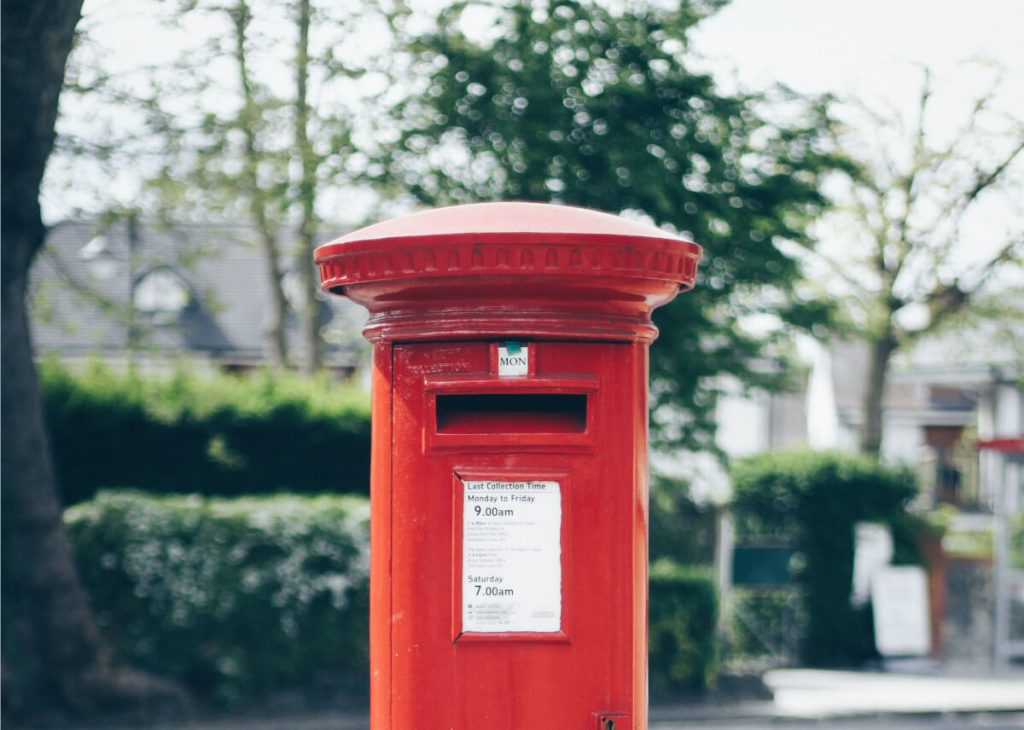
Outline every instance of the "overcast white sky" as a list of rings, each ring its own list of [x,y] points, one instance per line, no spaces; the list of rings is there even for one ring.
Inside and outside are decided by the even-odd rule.
[[[734,0],[729,6],[699,26],[692,45],[723,80],[757,90],[778,81],[806,93],[832,93],[842,97],[859,99],[886,112],[897,111],[913,126],[925,66],[931,69],[936,90],[927,119],[933,142],[944,142],[959,129],[972,104],[995,78],[994,65],[1005,73],[995,92],[997,108],[1021,121],[1024,112],[1024,0]],[[961,265],[985,260],[1022,226],[1022,205],[1003,194],[980,201],[962,229],[963,238],[955,253]],[[848,244],[828,219],[818,231],[827,244],[830,240],[841,248]],[[1016,161],[1014,176],[1024,180],[1024,160]]]
[[[1024,0],[733,0],[732,4],[699,26],[692,40],[694,48],[727,85],[736,81],[751,90],[780,82],[807,93],[832,92],[910,111],[920,85],[922,65],[931,67],[947,92],[936,104],[948,106],[950,124],[964,108],[963,99],[978,91],[979,75],[956,67],[965,60],[983,58],[1001,65],[1007,74],[1000,92],[1002,106],[1022,117],[1024,108]],[[118,0],[86,0],[86,22],[112,57],[122,59],[126,66],[156,62],[173,50],[165,42],[166,36],[147,18],[141,7]],[[75,197],[74,190],[58,192],[50,186],[43,200],[45,218],[51,222],[71,213],[68,200]],[[67,167],[57,176],[75,177]]]
[[[1024,3],[1020,0],[735,0],[726,8],[699,26],[693,40],[695,49],[711,59],[718,70],[734,70],[743,84],[758,87],[779,81],[804,92],[826,92],[899,102],[913,95],[920,82],[920,65],[928,65],[941,78],[950,76],[959,62],[984,57],[1005,66],[1008,74],[1004,90],[1008,101],[1015,98],[1018,111],[1024,111]]]

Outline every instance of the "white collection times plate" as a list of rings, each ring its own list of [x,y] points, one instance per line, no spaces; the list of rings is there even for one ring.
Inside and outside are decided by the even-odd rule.
[[[557,632],[561,630],[562,593],[561,546],[562,505],[560,483],[553,481],[463,481],[462,569],[462,632]]]

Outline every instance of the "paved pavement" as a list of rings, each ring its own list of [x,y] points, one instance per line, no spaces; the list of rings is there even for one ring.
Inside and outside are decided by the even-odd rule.
[[[775,699],[752,702],[711,701],[693,704],[657,704],[650,709],[650,730],[683,730],[718,727],[733,730],[784,730],[823,727],[838,730],[887,730],[929,728],[985,728],[989,730],[1024,727],[1024,676],[998,677],[961,677],[945,675],[788,669],[769,671],[764,678]],[[146,726],[170,730],[366,730],[368,722],[365,710],[351,712],[337,711],[289,716],[245,715]],[[74,730],[99,730],[100,726],[80,726]],[[133,726],[119,725],[124,730]]]
[[[870,713],[954,713],[1024,710],[1024,678],[991,678],[915,675],[887,673],[798,670],[775,670],[767,673],[763,679],[774,695],[774,706],[779,714],[794,717],[815,717]]]
[[[721,720],[716,722],[672,721],[651,721],[649,730],[710,730],[714,728],[733,730],[835,730],[1015,730],[1024,727],[1024,714],[985,714],[928,715],[910,716],[905,715],[867,716],[851,718],[833,718],[799,719],[772,717],[753,718],[744,720]]]
[[[651,709],[651,730],[678,730],[703,727],[727,727],[731,730],[744,730],[825,727],[849,730],[864,728],[1024,728],[1024,677],[963,677],[942,675],[788,669],[769,671],[763,680],[774,696],[771,701],[698,705],[656,706]]]

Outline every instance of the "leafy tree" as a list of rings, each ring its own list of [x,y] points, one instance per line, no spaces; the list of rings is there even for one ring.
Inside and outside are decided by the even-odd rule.
[[[283,367],[288,360],[285,326],[289,306],[283,289],[284,266],[279,239],[287,210],[281,199],[289,187],[288,156],[280,141],[287,138],[287,119],[281,99],[270,90],[254,60],[254,44],[261,33],[248,0],[233,0],[224,3],[188,2],[173,4],[148,3],[143,10],[152,20],[148,32],[164,32],[168,51],[126,61],[116,48],[103,48],[104,24],[124,23],[120,13],[86,12],[80,37],[69,63],[64,114],[59,121],[57,154],[47,178],[47,188],[63,192],[71,180],[82,209],[75,212],[98,217],[101,226],[125,216],[134,221],[139,219],[224,218],[249,224],[267,269],[268,309],[266,325],[266,356],[272,367]],[[82,189],[95,188],[90,196],[82,196]]]
[[[733,374],[750,384],[767,385],[775,380],[754,362],[766,352],[766,339],[743,326],[749,316],[769,312],[787,322],[812,323],[824,313],[823,305],[793,297],[793,283],[800,275],[796,261],[782,248],[785,241],[808,245],[805,226],[824,206],[817,182],[834,162],[825,145],[827,119],[823,105],[805,102],[781,90],[766,94],[723,93],[708,74],[694,71],[687,57],[687,33],[724,4],[719,0],[690,0],[676,4],[634,3],[623,7],[594,0],[554,0],[540,3],[518,2],[493,8],[493,26],[474,36],[462,29],[470,3],[456,3],[441,12],[433,31],[410,40],[414,73],[423,84],[398,110],[399,138],[394,149],[386,150],[378,178],[430,205],[501,199],[548,201],[630,214],[691,237],[706,248],[698,288],[654,315],[662,334],[650,353],[656,404],[675,407],[655,410],[655,427],[663,440],[693,448],[714,448],[712,418],[720,375]]]
[[[194,158],[196,174],[220,176],[219,182],[227,187],[230,195],[238,195],[248,203],[249,215],[257,230],[269,275],[268,285],[271,292],[271,313],[268,325],[269,356],[272,367],[281,367],[287,362],[287,346],[284,329],[287,305],[285,297],[278,238],[281,226],[282,205],[273,199],[287,184],[287,156],[279,150],[273,150],[264,138],[267,134],[269,111],[279,105],[262,85],[256,83],[250,72],[250,46],[249,31],[252,15],[248,1],[239,0],[232,6],[225,9],[230,18],[234,37],[233,53],[241,99],[241,108],[225,120],[209,113],[204,121],[214,146],[228,145],[231,132],[239,132],[243,141],[241,155],[242,165],[236,178],[224,170],[224,158],[216,154],[202,155]],[[204,150],[212,154],[216,147]],[[214,170],[203,169],[209,164]]]
[[[181,60],[174,70],[180,90],[203,110],[198,124],[180,110],[155,101],[161,87],[154,87],[149,111],[149,131],[164,142],[161,171],[151,182],[161,193],[159,200],[165,215],[173,215],[185,208],[204,215],[219,215],[240,208],[255,230],[267,269],[271,304],[267,325],[268,359],[274,368],[288,364],[289,345],[286,340],[285,324],[289,309],[280,241],[293,199],[290,167],[293,155],[288,127],[294,125],[294,135],[305,132],[307,65],[302,16],[294,20],[282,8],[270,8],[244,0],[234,0],[228,3],[195,1],[171,18],[173,22],[187,22],[189,15],[203,17],[210,32],[206,54]],[[289,99],[281,85],[271,85],[259,71],[261,56],[267,52],[266,24],[270,21],[285,29],[291,22],[299,25],[295,98]],[[304,327],[310,356],[306,365],[311,370],[319,366],[319,327]],[[232,71],[228,85],[220,75],[218,61]],[[315,296],[305,291],[305,298],[315,305]],[[210,97],[211,88],[221,92]]]
[[[65,65],[81,10],[81,0],[5,0],[2,7],[2,225],[2,419],[3,443],[2,464],[4,591],[3,651],[4,711],[16,712],[53,696],[71,710],[86,711],[114,705],[181,698],[172,686],[118,666],[99,632],[74,566],[64,527],[43,422],[26,307],[29,269],[45,238],[38,197],[41,178],[54,141],[54,127]]]
[[[1024,264],[1024,240],[1019,221],[976,248],[970,224],[994,203],[1005,206],[1004,219],[1012,221],[1014,207],[1019,216],[1024,180],[1024,120],[999,112],[993,91],[978,95],[959,129],[948,138],[938,135],[933,104],[936,90],[926,70],[918,101],[916,118],[909,129],[898,117],[858,106],[855,124],[836,138],[857,162],[834,195],[843,202],[833,229],[842,242],[842,252],[828,259],[832,284],[846,285],[842,305],[846,329],[865,342],[870,350],[860,440],[861,452],[878,456],[883,438],[883,399],[892,356],[964,318],[1019,321],[1024,312],[1011,296],[993,308],[994,289],[1009,289],[1009,271]]]
[[[177,4],[151,3],[149,9],[170,39],[166,46],[183,49],[169,58],[155,55],[133,69],[85,44],[72,59],[72,89],[85,104],[74,107],[63,149],[79,160],[82,155],[101,158],[105,168],[131,169],[138,191],[130,205],[139,214],[173,220],[182,218],[243,220],[249,224],[266,263],[270,308],[267,329],[267,357],[278,368],[298,359],[293,352],[301,347],[303,369],[310,372],[321,366],[323,303],[312,258],[328,205],[325,190],[348,181],[355,104],[370,95],[355,83],[376,65],[377,50],[360,55],[346,49],[352,38],[388,24],[394,12],[388,4],[331,4],[303,0],[275,3],[264,0],[183,0]],[[286,320],[293,315],[300,319],[302,343],[286,343]],[[294,248],[286,251],[282,242],[289,229],[298,233]],[[85,125],[82,120],[98,113],[109,120],[106,125]],[[97,139],[101,134],[119,140],[114,146]],[[97,196],[101,209],[110,202],[103,192]],[[62,166],[60,176],[68,180],[74,171]]]
[[[311,0],[298,0],[295,11],[298,36],[295,61],[296,90],[294,104],[294,152],[299,158],[300,173],[295,197],[300,211],[299,238],[297,262],[306,297],[301,311],[308,351],[304,370],[310,374],[320,367],[322,357],[322,337],[320,333],[320,310],[317,297],[319,279],[313,260],[313,252],[316,245],[317,221],[316,212],[318,169],[322,161],[317,155],[309,136],[310,117],[311,113],[308,91],[310,76],[310,27],[312,20]]]

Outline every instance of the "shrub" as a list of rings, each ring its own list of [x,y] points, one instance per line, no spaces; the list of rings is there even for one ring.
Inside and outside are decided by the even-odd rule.
[[[690,496],[688,483],[656,474],[652,479],[650,493],[649,526],[649,552],[652,562],[664,556],[681,565],[713,565],[716,544],[718,511],[715,506],[698,504]]]
[[[702,568],[685,568],[663,558],[652,563],[650,573],[649,608],[649,671],[651,693],[661,695],[683,692],[702,692],[712,687],[717,673],[718,659],[718,643],[716,635],[718,604],[715,584],[710,571]]]
[[[914,521],[905,510],[916,489],[911,471],[886,468],[867,458],[839,454],[801,451],[784,453],[767,453],[739,461],[732,470],[737,539],[742,540],[786,540],[800,552],[802,559],[796,578],[802,589],[807,632],[801,643],[801,658],[811,665],[838,665],[859,663],[875,654],[870,609],[852,607],[850,601],[854,551],[854,528],[857,521],[886,522],[893,530],[896,563],[918,562]]]
[[[787,663],[795,660],[798,651],[797,638],[806,632],[806,619],[803,614],[799,593],[791,589],[776,587],[749,588],[734,586],[730,593],[727,642],[725,652],[730,662],[756,662],[766,660]]]
[[[224,707],[324,680],[355,691],[364,691],[368,673],[368,504],[362,497],[281,495],[227,499],[196,496],[161,496],[125,491],[101,491],[94,499],[67,509],[65,520],[80,572],[98,621],[124,657],[136,666],[182,683],[204,702]],[[704,690],[712,686],[717,671],[718,645],[715,633],[718,606],[713,579],[706,569],[681,568],[667,559],[653,563],[650,578],[650,681],[653,692],[663,694]]]
[[[318,678],[357,688],[366,681],[368,656],[368,503],[356,496],[272,496],[232,499],[203,498],[198,496],[154,496],[128,491],[109,491],[66,511],[65,520],[81,574],[100,624],[131,663],[182,683],[202,700],[223,705],[257,697],[269,691],[305,685]]]
[[[40,368],[44,405],[58,479],[64,502],[70,504],[90,498],[99,488],[124,485],[155,492],[175,492],[185,483],[196,493],[230,495],[291,491],[303,493],[368,492],[370,437],[368,396],[350,386],[338,386],[323,378],[302,378],[293,374],[258,373],[248,376],[222,375],[204,379],[183,371],[166,378],[146,377],[137,373],[117,374],[97,363],[74,375],[52,360]]]

